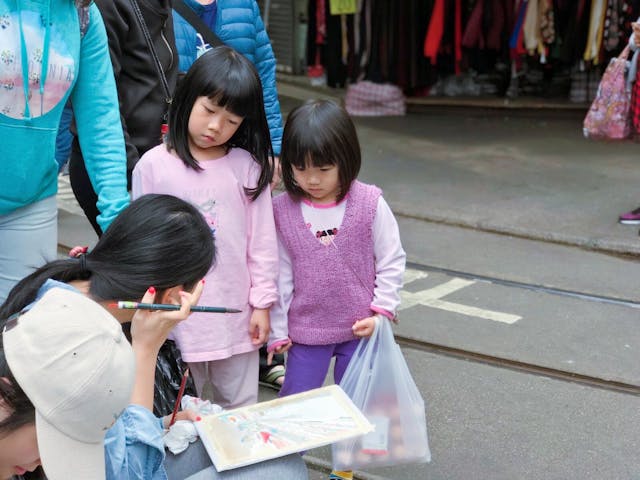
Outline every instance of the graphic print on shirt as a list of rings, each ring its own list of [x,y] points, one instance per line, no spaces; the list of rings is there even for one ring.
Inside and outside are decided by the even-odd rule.
[[[325,246],[330,245],[333,241],[334,237],[338,234],[338,228],[333,227],[335,228],[331,228],[323,230],[317,230],[315,233],[316,238]],[[306,227],[310,228],[313,226],[308,222]]]
[[[25,43],[27,47],[28,69],[29,107],[32,118],[42,116],[58,105],[68,90],[74,78],[75,70],[75,63],[62,34],[54,25],[49,26],[50,40],[44,94],[40,95],[40,85],[44,56],[45,21],[40,13],[22,10],[22,24]],[[25,116],[25,104],[22,66],[19,12],[12,12],[0,16],[0,112],[9,117],[19,119]],[[7,45],[16,46],[8,49]]]
[[[205,219],[211,230],[212,235],[215,235],[219,225],[219,220],[218,213],[216,209],[216,199],[210,198],[205,201],[197,203],[195,204]]]

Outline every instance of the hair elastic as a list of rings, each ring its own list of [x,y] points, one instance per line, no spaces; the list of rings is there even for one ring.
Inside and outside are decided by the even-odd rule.
[[[79,259],[80,265],[80,272],[82,273],[87,272],[86,255],[85,253],[81,253],[77,258]]]

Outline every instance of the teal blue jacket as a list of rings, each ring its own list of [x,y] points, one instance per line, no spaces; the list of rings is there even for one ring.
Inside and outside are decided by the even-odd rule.
[[[0,215],[5,215],[15,210],[56,194],[58,165],[55,159],[55,142],[62,111],[67,99],[71,98],[76,117],[79,138],[89,175],[98,195],[99,223],[104,230],[129,201],[126,186],[126,154],[119,113],[117,93],[109,53],[105,28],[98,9],[93,5],[89,8],[90,21],[86,32],[81,39],[78,12],[73,0],[0,0],[0,163],[2,170],[0,177]]]
[[[257,3],[253,0],[217,0],[217,11],[214,32],[221,40],[225,44],[233,48],[251,61],[258,71],[263,88],[265,110],[269,126],[274,155],[279,155],[283,129],[282,118],[276,85],[276,61],[269,38],[263,24]],[[200,43],[197,38],[195,28],[174,10],[174,28],[177,50],[179,54],[179,70],[184,73],[198,57],[196,48]],[[204,7],[194,0],[184,0],[186,4],[202,18]]]

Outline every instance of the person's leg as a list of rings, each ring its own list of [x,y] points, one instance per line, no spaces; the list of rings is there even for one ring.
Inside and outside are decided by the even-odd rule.
[[[311,345],[293,344],[287,354],[287,372],[283,386],[280,392],[280,396],[285,396],[310,390],[321,386],[324,382],[333,354],[334,345]]]
[[[16,210],[6,215],[0,215],[0,305],[5,301],[9,292],[18,281],[47,262],[55,259],[57,252],[57,205],[55,195]]]
[[[229,409],[256,403],[258,398],[258,371],[259,367],[258,350],[232,356],[226,359],[207,362],[209,378],[213,386],[213,392],[214,402],[223,408]],[[193,377],[197,392],[201,394],[206,378],[207,365],[203,361],[194,363],[189,363],[190,371]]]
[[[70,183],[74,194],[80,206],[83,210],[87,218],[98,236],[102,236],[102,231],[96,219],[100,212],[96,205],[98,200],[97,195],[94,190],[85,167],[84,162],[77,138],[73,141],[72,149],[69,161],[69,171]]]
[[[260,358],[259,377],[260,384],[279,390],[284,382],[285,371],[284,360],[284,354],[274,354],[271,364],[268,364],[267,360],[268,354],[266,346],[262,346],[259,351]]]
[[[299,454],[295,454],[219,473],[212,464],[211,460],[201,441],[197,440],[183,452],[177,455],[168,452],[165,458],[164,465],[169,480],[251,480],[263,478],[271,479],[304,480],[308,479],[307,467]]]
[[[341,343],[336,345],[335,352],[336,361],[334,367],[334,379],[336,384],[339,384],[358,345],[361,339],[355,339],[350,341]]]

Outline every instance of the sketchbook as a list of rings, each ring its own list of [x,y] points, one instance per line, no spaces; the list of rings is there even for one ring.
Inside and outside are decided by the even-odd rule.
[[[338,385],[332,385],[294,395],[231,410],[203,417],[201,421],[194,423],[201,439],[215,466],[219,472],[311,449],[369,433],[374,427]]]

